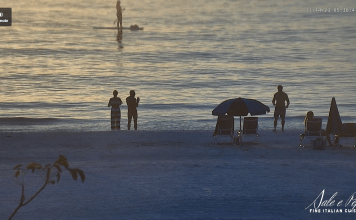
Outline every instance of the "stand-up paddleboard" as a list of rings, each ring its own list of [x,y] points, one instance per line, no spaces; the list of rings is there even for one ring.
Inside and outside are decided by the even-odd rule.
[[[141,27],[135,26],[132,26],[128,27],[122,27],[122,29],[133,30],[142,30],[145,28]],[[93,29],[119,29],[116,27],[93,27]]]

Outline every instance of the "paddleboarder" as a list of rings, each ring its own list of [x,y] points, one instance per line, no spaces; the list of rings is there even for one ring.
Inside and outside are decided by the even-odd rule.
[[[122,11],[126,10],[124,9],[122,9],[120,3],[122,2],[118,1],[117,2],[116,6],[117,12],[117,25],[118,29],[122,29]]]

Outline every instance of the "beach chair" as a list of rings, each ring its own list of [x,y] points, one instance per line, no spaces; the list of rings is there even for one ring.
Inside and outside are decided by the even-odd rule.
[[[215,130],[213,134],[213,136],[215,139],[215,143],[217,143],[217,138],[220,136],[230,137],[233,144],[234,142],[234,117],[225,115],[226,116],[218,116],[218,117]]]
[[[333,141],[334,139],[334,144],[336,147],[340,147],[339,140],[340,138],[349,137],[353,137],[354,139],[354,143],[353,147],[355,147],[356,149],[356,123],[342,123],[341,131],[340,131],[336,134],[332,135],[334,136]]]
[[[300,147],[304,147],[303,142],[304,138],[308,137],[313,138],[321,138],[322,136],[322,118],[314,118],[312,119],[307,119],[305,122],[305,129],[303,134],[300,134]]]
[[[241,137],[239,143],[240,145],[242,142],[242,138],[245,137],[251,136],[255,136],[255,140],[254,143],[258,144],[258,136],[259,138],[258,129],[258,117],[244,117],[243,126],[243,127],[242,131],[238,131],[240,132],[239,136]]]

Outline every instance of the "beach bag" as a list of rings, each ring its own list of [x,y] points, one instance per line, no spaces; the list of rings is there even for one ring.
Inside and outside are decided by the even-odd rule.
[[[325,144],[326,146],[325,139],[321,137],[317,138],[316,140],[312,140],[313,151],[314,150],[325,150]]]

